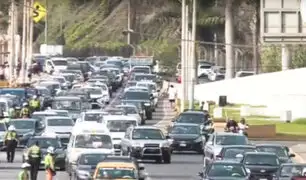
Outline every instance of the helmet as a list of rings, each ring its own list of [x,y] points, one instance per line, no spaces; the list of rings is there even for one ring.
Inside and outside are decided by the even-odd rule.
[[[24,101],[23,106],[27,106],[28,104],[29,103],[25,102]]]
[[[49,148],[48,146],[47,152],[51,154],[54,154],[54,147],[50,146]]]
[[[30,167],[32,166],[28,163],[23,163],[21,167],[22,168],[24,168],[22,169]]]
[[[38,97],[35,95],[34,94],[33,99],[36,99]]]
[[[10,131],[15,131],[16,130],[14,125],[10,125],[8,129]]]

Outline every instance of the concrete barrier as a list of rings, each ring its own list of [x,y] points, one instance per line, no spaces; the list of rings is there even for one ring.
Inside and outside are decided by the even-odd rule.
[[[195,88],[195,99],[199,101],[205,101],[209,100],[217,102],[219,97],[223,95],[227,97],[228,102],[236,104],[263,105],[267,107],[264,112],[266,116],[280,116],[281,112],[287,111],[291,111],[293,119],[306,117],[306,111],[301,107],[306,107],[306,84],[302,82],[302,77],[306,77],[306,68],[302,68],[298,69],[290,70],[279,72],[262,74],[253,76],[232,79],[196,85]],[[182,94],[181,91],[182,89],[181,84],[176,83],[175,86],[178,90],[180,99]]]

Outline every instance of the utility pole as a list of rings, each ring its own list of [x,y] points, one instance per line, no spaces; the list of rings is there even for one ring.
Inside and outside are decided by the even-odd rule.
[[[28,60],[27,64],[28,68],[29,68],[32,63],[33,51],[33,24],[34,24],[31,14],[32,9],[30,8],[29,11],[30,9],[29,16],[29,41]],[[32,7],[34,6],[34,0],[30,0],[30,7]]]
[[[26,42],[26,58],[25,69],[26,67],[25,71],[25,75],[27,75],[28,71],[29,68],[31,63],[29,62],[31,61],[30,58],[30,20],[31,22],[30,11],[32,6],[30,4],[31,0],[28,0],[27,3],[26,24],[27,24],[26,27],[27,31],[26,36],[27,41]],[[28,82],[27,80],[26,82]]]
[[[184,37],[185,43],[185,51],[186,51],[185,55],[184,70],[185,70],[184,83],[185,84],[184,87],[185,88],[184,91],[185,92],[184,96],[185,100],[188,100],[189,81],[190,73],[189,68],[190,70],[189,64],[190,54],[189,43],[190,45],[189,39],[189,29],[188,24],[189,26],[189,7],[188,2],[185,7],[185,39]]]
[[[190,95],[189,109],[194,109],[194,99],[195,83],[196,77],[197,79],[196,68],[197,60],[195,55],[196,47],[195,49],[196,43],[196,18],[197,10],[196,12],[197,1],[195,0],[193,0],[192,15],[192,25],[191,42],[191,65],[192,69],[191,74],[191,89],[189,93]]]
[[[48,0],[45,0],[46,8],[47,10],[45,18],[45,25],[44,36],[45,40],[44,38],[44,42],[47,46],[48,42]]]
[[[185,46],[186,40],[185,42],[186,34],[186,30],[185,26],[186,22],[185,17],[186,19],[185,10],[186,4],[186,0],[182,0],[181,15],[181,36],[181,81],[182,85],[181,90],[182,88],[181,95],[181,100],[180,104],[181,106],[180,108],[182,112],[184,108],[185,110],[185,85],[186,87],[185,80],[185,68],[186,50]]]
[[[233,34],[234,36],[233,27],[234,24],[233,21],[232,6],[233,0],[228,0],[226,1],[225,14],[225,39],[226,63],[226,79],[230,79],[233,78],[234,71],[233,67],[234,69],[234,59],[233,40]]]
[[[25,70],[26,54],[26,47],[27,41],[26,37],[27,33],[27,27],[26,29],[27,23],[27,0],[22,0],[24,1],[23,6],[23,26],[22,30],[23,28],[22,37],[22,53],[21,62],[22,60],[21,65],[22,66],[21,69],[20,75],[21,77],[21,82],[24,83],[25,83]]]
[[[9,46],[10,51],[8,63],[9,63],[9,84],[12,85],[13,79],[13,63],[15,56],[15,8],[15,0],[11,0],[10,20],[10,35],[9,33],[10,39],[10,44],[9,42],[10,48]]]
[[[127,44],[129,44],[130,46],[131,42],[131,31],[130,33],[131,27],[131,0],[128,0],[128,15],[127,19],[128,17],[127,26],[127,31],[128,29],[127,36]]]
[[[214,36],[214,62],[216,65],[220,65],[220,63],[218,57],[218,47],[217,43],[218,37],[217,39],[217,34],[216,30],[218,29],[215,29]],[[215,0],[215,7],[219,6],[218,5],[218,0]]]

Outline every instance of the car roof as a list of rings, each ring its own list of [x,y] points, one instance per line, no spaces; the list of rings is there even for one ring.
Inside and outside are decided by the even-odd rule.
[[[50,109],[43,111],[46,112],[56,112],[54,113],[59,112],[67,112],[68,114],[68,110],[56,109]]]
[[[48,116],[50,117],[45,117],[45,120],[60,119],[66,119],[73,120],[69,117],[61,116]]]
[[[32,122],[37,121],[39,121],[37,119],[27,118],[19,118],[17,119],[11,119],[11,121],[34,121]]]
[[[248,155],[271,155],[276,156],[276,154],[275,153],[267,152],[247,152],[243,154]]]
[[[306,163],[282,163],[281,166],[306,166]]]
[[[237,165],[241,164],[242,166],[242,163],[238,161],[232,160],[216,160],[211,163],[216,164],[237,164]]]
[[[80,97],[72,96],[57,96],[59,97],[55,97],[54,100],[81,100],[81,98]]]
[[[109,167],[124,168],[136,168],[135,164],[132,162],[103,162],[105,161],[101,162],[97,165],[97,168],[104,167]]]
[[[180,116],[182,114],[206,114],[202,111],[192,110],[187,110],[181,113],[180,112]]]
[[[161,130],[157,127],[153,126],[136,126],[138,127],[134,127],[134,129],[152,129]]]
[[[279,144],[256,144],[256,147],[285,147],[285,145]]]
[[[128,121],[133,120],[137,121],[137,118],[133,116],[119,115],[106,115],[102,117],[104,118],[103,119],[106,121],[110,120],[121,121],[126,120]]]
[[[217,136],[221,135],[219,136],[226,136],[224,135],[229,136],[244,136],[244,135],[239,133],[225,132],[215,132],[216,137]]]
[[[194,126],[199,127],[200,125],[199,124],[189,123],[176,123],[172,126]]]
[[[46,111],[36,111],[32,113],[34,114],[32,115],[56,115],[57,113],[56,112]]]
[[[256,149],[256,146],[254,145],[226,145],[221,148],[227,149],[225,148],[252,148]]]
[[[119,104],[121,105],[116,105],[116,107],[131,107],[136,108],[138,107],[132,104]]]

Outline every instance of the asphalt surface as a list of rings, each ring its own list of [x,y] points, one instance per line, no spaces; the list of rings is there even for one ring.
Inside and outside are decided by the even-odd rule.
[[[157,164],[154,162],[147,161],[143,162],[145,165],[146,170],[149,175],[148,179],[155,180],[191,180],[198,179],[197,174],[201,169],[203,164],[202,159],[202,155],[190,152],[186,152],[178,154],[176,153],[172,155],[172,164]],[[20,150],[16,154],[14,163],[6,163],[6,152],[0,152],[0,175],[1,179],[10,180],[16,180],[19,172],[22,161],[21,157],[22,153]],[[152,120],[147,121],[147,125],[164,124],[159,122],[165,121],[165,117],[171,113],[171,109],[165,107],[169,107],[168,106],[167,100],[161,100]],[[283,141],[279,142],[272,142],[258,141],[254,143],[280,143],[289,146],[289,147],[295,145],[300,143],[298,142],[287,142]],[[58,172],[54,180],[68,180],[69,176],[64,172]],[[45,171],[40,171],[38,176],[38,180],[45,179]],[[119,101],[118,96],[113,96],[115,97],[111,102],[111,104],[117,104]],[[117,94],[116,95],[120,94],[120,90]]]

